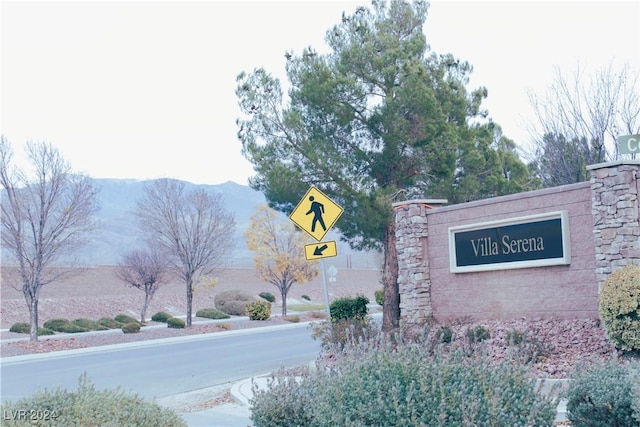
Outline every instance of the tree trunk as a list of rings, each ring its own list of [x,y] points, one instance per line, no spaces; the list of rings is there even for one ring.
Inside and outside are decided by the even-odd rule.
[[[384,293],[383,316],[382,330],[385,332],[391,332],[399,327],[400,314],[400,310],[399,306],[400,300],[398,282],[398,263],[395,233],[395,221],[390,221],[385,228],[384,253],[384,260],[383,281]]]
[[[38,342],[38,299],[32,296],[31,299],[28,303],[29,303],[30,317],[30,342]]]
[[[145,324],[146,316],[146,311],[150,303],[151,297],[148,293],[145,293],[145,297],[142,308],[141,313],[141,324]]]
[[[187,296],[187,312],[186,325],[187,327],[191,327],[192,323],[192,310],[193,290],[192,281],[190,278],[187,282],[186,286]]]
[[[282,308],[282,315],[283,317],[287,315],[287,309],[286,298],[287,292],[285,288],[283,287],[281,288]]]

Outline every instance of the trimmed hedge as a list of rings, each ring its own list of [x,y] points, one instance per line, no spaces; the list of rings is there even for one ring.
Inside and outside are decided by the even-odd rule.
[[[128,315],[124,314],[120,314],[114,317],[115,320],[123,324],[131,323],[136,322],[136,323],[140,323],[140,321]]]
[[[274,295],[272,293],[268,292],[262,292],[258,295],[262,298],[271,303],[274,303],[276,299]]]
[[[330,314],[333,321],[353,319],[362,319],[366,317],[368,312],[367,304],[370,302],[367,297],[360,295],[358,297],[352,298],[345,297],[334,300],[330,305]]]

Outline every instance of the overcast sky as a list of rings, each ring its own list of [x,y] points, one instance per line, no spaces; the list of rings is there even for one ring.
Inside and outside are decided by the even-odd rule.
[[[28,140],[47,141],[58,147],[74,169],[98,178],[177,178],[196,183],[217,184],[231,180],[244,185],[253,173],[251,165],[241,156],[235,121],[239,114],[234,90],[236,74],[262,66],[276,75],[284,76],[285,51],[299,52],[307,45],[323,51],[325,31],[340,21],[342,11],[352,13],[358,5],[370,5],[369,1],[135,1],[40,1],[1,1],[1,132],[13,145],[18,158],[22,156],[22,144]],[[525,146],[529,142],[525,124],[532,118],[526,91],[544,91],[553,79],[555,66],[569,73],[579,65],[591,70],[614,62],[640,69],[640,1],[432,1],[424,32],[434,53],[451,53],[475,66],[470,87],[486,86],[489,96],[484,105],[496,123],[501,125],[506,136]]]

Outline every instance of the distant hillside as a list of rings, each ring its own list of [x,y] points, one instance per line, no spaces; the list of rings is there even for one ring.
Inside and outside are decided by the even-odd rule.
[[[117,264],[121,256],[132,249],[143,246],[144,241],[140,232],[133,212],[137,202],[143,195],[143,188],[149,181],[122,179],[95,179],[95,184],[99,191],[100,209],[97,214],[101,227],[93,233],[90,241],[77,255],[83,263],[92,266]],[[198,185],[185,182],[186,190],[200,188],[221,194],[226,211],[234,214],[236,222],[236,246],[228,265],[236,267],[252,267],[253,254],[246,246],[245,239],[243,235],[250,225],[250,218],[254,213],[255,207],[266,202],[264,195],[246,186],[229,181],[219,185]],[[334,258],[333,261],[356,268],[376,268],[378,261],[369,255],[357,253],[350,249],[346,243],[340,242],[338,248],[340,260]],[[333,230],[325,240],[339,240],[339,235]]]

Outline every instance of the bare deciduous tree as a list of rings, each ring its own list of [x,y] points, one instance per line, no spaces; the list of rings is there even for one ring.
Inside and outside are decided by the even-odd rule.
[[[22,290],[30,313],[30,341],[38,341],[38,304],[40,292],[44,286],[58,279],[70,270],[62,268],[61,262],[82,244],[88,235],[95,227],[94,214],[98,208],[97,191],[88,177],[72,173],[70,166],[55,147],[47,143],[27,143],[26,148],[27,159],[33,168],[33,177],[12,165],[13,152],[9,141],[2,137],[0,141],[0,183],[3,187],[1,210],[2,242],[4,249],[17,262]]]
[[[573,74],[568,76],[557,68],[555,78],[545,94],[529,93],[529,99],[535,114],[536,122],[529,125],[535,148],[533,155],[534,163],[538,166],[544,186],[566,184],[585,179],[588,175],[584,169],[586,165],[605,161],[609,159],[618,159],[620,155],[614,142],[621,135],[640,133],[640,92],[638,77],[638,71],[626,66],[616,69],[612,63],[607,67],[599,69],[589,76],[585,76],[585,71],[577,67]],[[567,161],[568,157],[576,156],[576,152],[580,157],[579,161]]]
[[[117,277],[131,287],[144,291],[145,295],[141,311],[141,323],[145,323],[146,319],[146,311],[156,291],[164,284],[168,274],[168,267],[167,258],[162,251],[152,247],[145,250],[140,249],[131,251],[124,255],[116,268],[115,273]]]
[[[150,239],[156,242],[170,253],[173,265],[186,285],[187,313],[187,326],[191,326],[193,292],[194,284],[222,269],[234,245],[235,218],[225,211],[220,194],[213,194],[201,189],[186,192],[184,182],[168,179],[158,179],[145,186],[143,198],[138,201],[136,213],[142,230],[148,233]]]

